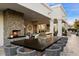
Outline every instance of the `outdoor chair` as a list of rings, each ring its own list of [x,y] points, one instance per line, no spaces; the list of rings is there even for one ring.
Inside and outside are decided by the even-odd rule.
[[[64,41],[57,41],[56,44],[61,44],[64,48],[66,46],[66,42]]]
[[[5,55],[8,56],[13,56],[17,54],[16,49],[17,51],[18,46],[10,45],[6,45],[5,47],[4,45]]]
[[[62,44],[54,44],[48,48],[50,49],[54,46],[58,46],[61,47],[61,52],[62,52],[64,48]]]
[[[62,37],[61,40],[68,40],[68,38],[66,37]]]
[[[66,46],[68,39],[66,38],[62,38],[56,42],[62,44],[65,46]]]
[[[67,43],[67,40],[58,40],[60,41],[56,41],[58,42]]]
[[[45,55],[48,56],[60,56],[61,51],[61,47],[56,45],[53,46],[45,50]]]
[[[28,50],[27,48],[19,47],[17,50],[17,55],[20,56],[35,56],[36,54],[36,50]]]

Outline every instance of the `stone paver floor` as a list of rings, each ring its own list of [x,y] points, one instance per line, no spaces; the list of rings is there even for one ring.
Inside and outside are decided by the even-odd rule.
[[[0,47],[0,56],[5,56],[5,53],[3,47]]]
[[[64,50],[61,54],[61,56],[79,56],[79,37],[74,34],[71,34],[71,36],[68,36],[68,42],[65,48],[64,49]]]

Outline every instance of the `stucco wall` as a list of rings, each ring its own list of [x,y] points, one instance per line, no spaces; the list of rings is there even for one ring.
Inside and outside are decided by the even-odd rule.
[[[5,10],[4,13],[4,37],[5,41],[4,39],[6,45],[7,41],[7,40],[10,35],[10,34],[12,31],[13,30],[21,30],[19,35],[24,35],[24,25],[23,27],[24,23],[23,14],[19,12],[18,12],[8,9],[9,10]]]
[[[4,42],[3,43],[4,39],[4,35],[3,34],[4,30],[2,29],[4,29],[3,22],[3,13],[4,12],[0,11],[0,46],[3,46]]]

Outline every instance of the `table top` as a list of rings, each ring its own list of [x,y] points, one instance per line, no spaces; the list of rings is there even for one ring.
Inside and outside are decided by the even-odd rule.
[[[43,51],[54,43],[53,41],[46,42],[46,41],[41,42],[37,39],[23,39],[25,40],[20,40],[12,42],[10,43],[16,45],[21,46],[32,49],[39,51]]]

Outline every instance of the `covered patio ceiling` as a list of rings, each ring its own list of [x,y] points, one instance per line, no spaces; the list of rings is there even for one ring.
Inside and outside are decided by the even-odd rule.
[[[0,3],[0,10],[2,11],[6,9],[11,9],[19,12],[24,13],[24,19],[27,20],[38,21],[42,21],[42,20],[46,22],[47,22],[51,19],[47,17],[32,10],[24,7],[25,6],[20,5],[16,3]]]

